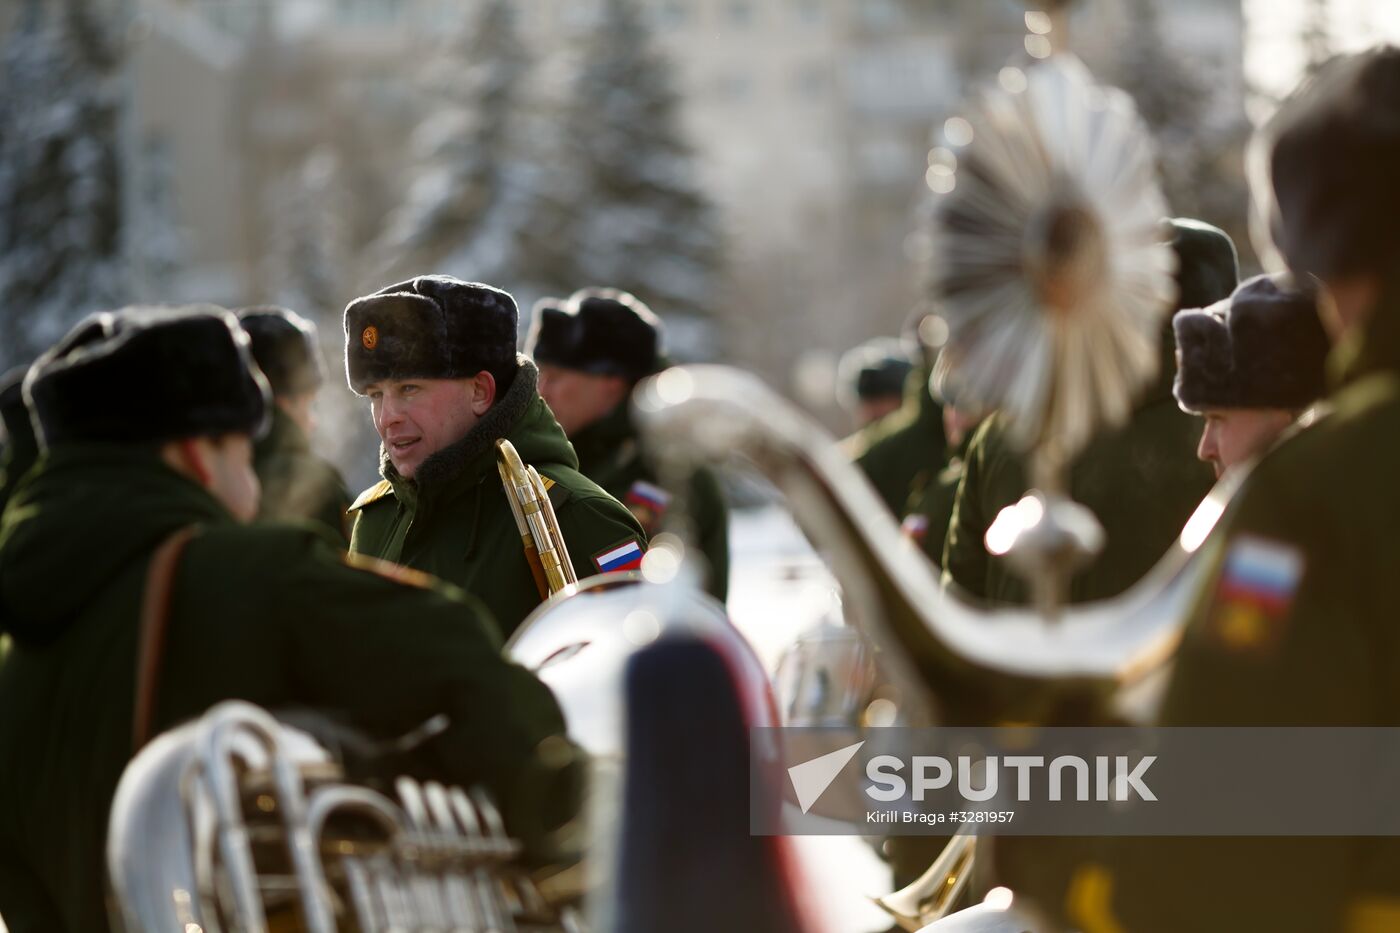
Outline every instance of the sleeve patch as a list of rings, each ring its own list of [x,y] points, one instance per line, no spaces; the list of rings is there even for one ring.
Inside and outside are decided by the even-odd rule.
[[[600,573],[616,572],[639,569],[645,551],[636,539],[630,538],[624,541],[608,547],[591,556],[594,565]]]
[[[672,495],[660,487],[646,481],[638,480],[632,484],[623,498],[624,503],[646,532],[649,537],[654,535],[672,499]]]
[[[1209,634],[1221,647],[1233,652],[1265,653],[1275,647],[1281,638],[1304,567],[1304,557],[1296,547],[1280,542],[1252,536],[1241,536],[1233,541],[1225,557],[1211,610],[1208,627]]]
[[[904,518],[901,524],[901,532],[908,538],[917,543],[922,543],[926,537],[929,529],[929,520],[927,516],[922,514],[910,514]]]

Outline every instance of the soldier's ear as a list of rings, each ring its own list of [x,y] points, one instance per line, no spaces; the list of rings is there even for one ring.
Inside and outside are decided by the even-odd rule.
[[[193,480],[208,489],[212,483],[212,471],[209,461],[210,453],[207,440],[202,438],[184,438],[167,442],[161,445],[160,452],[163,461],[177,472]]]
[[[471,411],[478,417],[483,416],[493,405],[496,399],[497,384],[494,376],[486,371],[480,371],[471,380],[468,388]]]
[[[628,399],[636,384],[635,381],[619,376],[610,376],[608,380],[608,396],[612,407],[619,405]]]

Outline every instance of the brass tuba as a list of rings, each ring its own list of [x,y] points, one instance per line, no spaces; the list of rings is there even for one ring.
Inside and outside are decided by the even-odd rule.
[[[1103,539],[1096,518],[1065,495],[1067,464],[1099,429],[1126,421],[1134,393],[1155,371],[1161,322],[1173,298],[1172,257],[1160,221],[1167,208],[1156,184],[1151,141],[1126,94],[1100,85],[1069,55],[1025,68],[1008,67],[930,153],[930,220],[923,243],[932,301],[946,325],[947,340],[932,374],[935,384],[986,410],[999,410],[1026,451],[1035,490],[999,515],[986,541],[1030,582],[1035,608],[987,610],[942,589],[927,560],[904,540],[866,479],[818,426],[754,377],[720,366],[666,370],[640,386],[633,399],[637,420],[652,449],[666,452],[673,471],[738,457],[756,468],[785,495],[795,519],[828,563],[841,588],[847,617],[876,650],[878,667],[892,682],[899,718],[904,724],[1073,721],[1089,709],[1140,722],[1150,717],[1190,605],[1208,568],[1202,548],[1244,475],[1242,470],[1218,484],[1187,522],[1176,544],[1136,586],[1114,599],[1066,608],[1066,584],[1072,572],[1094,556]],[[957,837],[921,880],[879,902],[909,930],[938,918],[967,876],[973,853],[971,837]],[[1013,912],[988,904],[938,922],[945,929],[1002,929]]]
[[[498,469],[541,599],[546,599],[578,581],[544,481],[534,467],[524,464],[512,443],[504,438],[496,441]]]
[[[146,933],[234,930],[370,931],[416,929],[479,931],[573,931],[579,929],[572,914],[553,912],[533,881],[517,864],[521,846],[506,835],[499,813],[485,793],[399,777],[395,797],[345,782],[338,766],[318,743],[250,703],[229,700],[212,708],[199,720],[156,738],[131,761],[118,784],[109,822],[107,862],[113,897],[113,928]]]
[[[1065,694],[1081,697],[1087,692],[1130,714],[1122,704],[1138,696],[1124,689],[1148,684],[1172,654],[1205,567],[1196,557],[1245,474],[1227,475],[1197,508],[1174,546],[1137,585],[1114,599],[1067,608],[1053,621],[1028,608],[984,609],[942,589],[937,575],[920,553],[909,545],[867,481],[821,427],[753,375],[727,366],[675,367],[641,385],[633,401],[639,424],[655,446],[674,460],[699,464],[741,457],[783,492],[801,529],[826,558],[842,589],[846,616],[867,636],[911,715],[904,722],[1045,721]]]

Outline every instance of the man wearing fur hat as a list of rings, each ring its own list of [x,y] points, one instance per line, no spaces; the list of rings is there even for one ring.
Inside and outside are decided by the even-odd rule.
[[[89,317],[32,366],[23,388],[46,450],[0,518],[0,630],[14,641],[0,669],[0,908],[11,933],[106,930],[104,847],[110,805],[123,768],[145,741],[226,699],[240,698],[272,710],[317,709],[381,741],[402,736],[442,713],[447,728],[415,751],[415,766],[465,787],[483,783],[498,798],[513,832],[538,845],[577,805],[581,765],[564,736],[563,718],[549,690],[527,671],[503,660],[496,628],[478,605],[403,568],[358,566],[311,528],[248,523],[259,507],[251,450],[270,406],[266,381],[249,360],[246,335],[230,313],[217,308],[135,309]]]
[[[562,304],[547,299],[536,305],[525,351],[540,367],[539,390],[576,450],[582,472],[627,506],[650,536],[657,532],[672,501],[672,493],[658,484],[658,478],[648,463],[629,412],[629,396],[639,380],[664,368],[661,321],[640,300],[625,292],[607,289],[584,289]],[[696,543],[707,562],[706,590],[723,602],[728,594],[728,516],[719,482],[709,470],[695,471],[687,492],[686,510],[694,522]]]
[[[1280,277],[1258,276],[1242,284],[1230,298],[1205,309],[1180,311],[1173,320],[1179,359],[1173,392],[1182,410],[1203,416],[1205,424],[1197,451],[1198,458],[1213,465],[1218,478],[1228,469],[1264,454],[1325,391],[1324,364],[1329,344],[1317,314],[1316,297],[1311,291],[1298,290]]]
[[[916,365],[904,381],[902,402],[896,410],[866,425],[842,441],[841,447],[868,478],[879,496],[896,519],[903,517],[913,487],[920,477],[940,469],[948,455],[941,405],[932,395],[929,379],[938,351],[937,345],[927,337],[942,325],[935,315],[923,308],[913,314],[906,323],[909,344],[917,347]]]
[[[381,481],[354,501],[351,551],[420,569],[462,587],[487,605],[507,637],[541,600],[497,469],[496,440],[506,438],[543,477],[578,577],[638,567],[647,538],[629,510],[581,473],[573,448],[538,391],[538,371],[533,361],[516,353],[518,310],[510,294],[487,285],[432,274],[399,283],[349,303],[345,312],[347,378],[352,389],[369,400],[372,418],[381,439]]]
[[[1260,168],[1253,193],[1275,248],[1296,278],[1316,277],[1324,286],[1318,312],[1334,346],[1327,359],[1328,415],[1281,442],[1257,463],[1206,545],[1207,571],[1175,657],[1158,722],[1169,727],[1400,727],[1400,654],[1397,649],[1400,483],[1400,204],[1400,48],[1388,46],[1330,61],[1283,106],[1255,142]],[[1079,908],[1069,917],[1081,930],[1196,931],[1267,930],[1277,932],[1400,930],[1400,837],[1362,836],[1126,840],[1081,878]],[[1374,748],[1377,762],[1393,755],[1393,739]],[[1321,787],[1319,797],[1299,805],[1331,803]]]
[[[269,381],[274,401],[268,433],[254,445],[254,465],[262,490],[259,520],[311,520],[319,523],[348,544],[346,511],[352,499],[337,468],[311,451],[310,437],[313,427],[312,405],[325,376],[314,324],[294,312],[277,307],[263,306],[239,310],[239,321],[250,337],[252,356]]]
[[[1174,356],[1170,316],[1163,315],[1158,378],[1142,392],[1126,425],[1096,436],[1069,467],[1070,496],[1089,507],[1104,527],[1106,545],[1097,559],[1071,581],[1070,600],[1076,603],[1118,595],[1138,580],[1165,554],[1213,483],[1210,472],[1191,455],[1200,428],[1196,420],[1179,409],[1172,395]],[[972,595],[993,603],[1024,604],[1030,600],[1027,585],[1003,558],[988,555],[984,536],[1002,508],[1015,504],[1031,485],[1024,458],[1008,439],[1004,418],[995,414],[980,425],[969,445],[944,548],[944,578]],[[1221,229],[1183,217],[1170,222],[1173,248],[1177,255],[1178,308],[1200,308],[1228,297],[1239,281],[1235,245]]]
[[[854,419],[857,431],[897,411],[903,402],[906,383],[914,365],[901,341],[888,338],[877,338],[853,348],[843,355],[837,369],[838,400]]]

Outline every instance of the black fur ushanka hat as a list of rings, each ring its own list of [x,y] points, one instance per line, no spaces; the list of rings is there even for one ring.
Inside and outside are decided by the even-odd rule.
[[[425,275],[400,283],[350,302],[344,313],[347,380],[352,390],[361,395],[368,384],[384,380],[469,378],[484,370],[494,374],[501,392],[517,367],[516,350],[518,310],[512,295],[491,286],[441,275]]]
[[[1268,148],[1255,154],[1267,157],[1269,187],[1255,193],[1260,202],[1275,201],[1270,223],[1273,240],[1295,275],[1312,274],[1327,280],[1360,273],[1390,273],[1400,255],[1400,228],[1395,221],[1400,201],[1400,49],[1388,44],[1359,54],[1339,56],[1328,62],[1285,103],[1257,138],[1256,146]]]
[[[1176,309],[1202,308],[1227,298],[1239,283],[1237,251],[1231,238],[1222,230],[1210,224],[1190,218],[1180,217],[1170,219],[1171,243],[1178,260],[1176,278],[1178,289]]]
[[[899,340],[888,338],[875,338],[848,351],[842,356],[837,368],[838,393],[847,405],[855,401],[903,395],[907,378],[913,367],[908,351]]]
[[[1245,281],[1229,298],[1204,309],[1180,311],[1173,320],[1178,353],[1178,369],[1173,391],[1182,409],[1196,413],[1218,408],[1271,408],[1297,410],[1310,406],[1325,393],[1325,360],[1330,346],[1317,314],[1315,294],[1277,278],[1261,275]]]
[[[315,325],[295,312],[275,306],[259,306],[241,309],[236,312],[241,325],[250,336],[252,357],[267,378],[275,396],[292,396],[314,391],[324,382],[325,370],[318,345]]]
[[[636,381],[657,371],[661,367],[663,327],[656,315],[635,296],[621,290],[588,288],[574,293],[564,305],[556,299],[543,299],[535,305],[525,351],[539,363],[600,375],[613,375]]]
[[[259,434],[265,429],[270,401],[269,385],[250,357],[249,338],[230,311],[208,305],[171,308],[137,306],[88,316],[33,364],[24,383],[24,396],[46,447],[69,442],[156,443],[185,438],[236,433]]]

